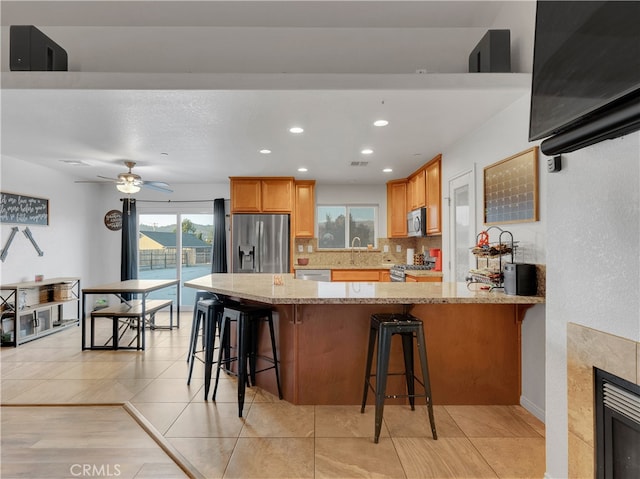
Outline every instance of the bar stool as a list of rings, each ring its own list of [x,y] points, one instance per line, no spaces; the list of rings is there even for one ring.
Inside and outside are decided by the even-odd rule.
[[[199,301],[205,299],[218,299],[217,295],[213,293],[204,291],[197,291],[195,295],[195,301],[194,305],[193,314],[192,325],[190,335],[190,342],[189,349],[186,360],[188,364],[191,362],[192,355],[194,352],[194,350],[197,346],[197,339],[200,334],[200,330],[202,326],[200,319],[197,313],[197,309]],[[190,376],[189,377],[187,384],[189,384]]]
[[[225,305],[222,317],[222,324],[219,335],[224,338],[228,333],[231,323],[236,322],[237,336],[236,356],[232,357],[228,356],[223,359],[222,354],[222,347],[219,351],[216,372],[216,377],[212,399],[215,401],[219,380],[220,370],[224,369],[227,373],[234,374],[230,369],[230,364],[237,361],[237,376],[239,417],[242,417],[245,395],[246,384],[256,385],[256,374],[271,369],[275,370],[279,399],[283,398],[281,388],[272,312],[271,308],[244,304],[236,305]],[[272,352],[272,357],[258,356],[258,327],[261,322],[267,322],[269,329]],[[257,358],[263,359],[273,365],[258,370],[256,369]],[[250,369],[247,375],[247,365]]]
[[[378,444],[383,418],[384,402],[386,398],[408,397],[411,409],[415,410],[414,397],[425,397],[427,405],[433,439],[437,440],[437,436],[433,412],[432,399],[427,360],[426,346],[422,321],[409,314],[375,314],[371,315],[369,342],[367,357],[361,413],[364,413],[369,388],[373,389],[375,396],[375,429],[374,442]],[[388,373],[392,335],[401,335],[402,341],[405,371],[401,373]],[[387,377],[391,375],[405,375],[408,394],[401,394],[386,395]],[[413,339],[416,340],[421,366],[423,381],[417,378],[414,373],[413,346]],[[424,394],[416,394],[414,381],[418,381],[424,387]],[[376,372],[371,374],[374,350],[377,346]],[[371,379],[375,375],[375,388],[371,383]]]
[[[196,359],[205,364],[205,399],[209,389],[216,332],[220,325],[224,302],[216,297],[212,297],[209,299],[200,299],[196,304],[194,311],[194,321],[192,326],[190,347],[188,356],[189,372],[187,383],[189,385],[191,380],[194,364]],[[202,349],[198,349],[198,340],[201,335],[202,339]],[[205,357],[201,358],[198,355],[203,352]]]

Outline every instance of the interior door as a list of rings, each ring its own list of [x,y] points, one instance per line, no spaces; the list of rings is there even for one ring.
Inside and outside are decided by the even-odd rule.
[[[469,270],[476,265],[470,248],[475,244],[476,230],[475,183],[475,168],[449,179],[449,196],[450,200],[449,215],[450,233],[449,238],[450,252],[450,273],[451,281],[464,282]]]

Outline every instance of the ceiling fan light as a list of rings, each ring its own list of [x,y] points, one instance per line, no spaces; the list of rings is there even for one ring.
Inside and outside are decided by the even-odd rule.
[[[116,187],[121,193],[131,194],[139,192],[141,188],[139,186],[132,182],[126,182],[122,183],[118,183],[117,182]]]

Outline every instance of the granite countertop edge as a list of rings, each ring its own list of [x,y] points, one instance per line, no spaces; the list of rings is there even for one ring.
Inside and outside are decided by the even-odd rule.
[[[275,305],[370,304],[515,304],[528,305],[545,303],[545,296],[522,296],[508,295],[500,291],[483,291],[475,289],[470,290],[465,283],[406,283],[350,282],[326,283],[293,279],[293,275],[282,275],[284,285],[274,285],[272,275],[214,274],[186,282],[186,286],[210,291],[226,296]]]

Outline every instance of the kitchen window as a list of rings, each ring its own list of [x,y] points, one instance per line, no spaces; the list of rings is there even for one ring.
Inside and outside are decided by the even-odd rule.
[[[316,227],[318,240],[318,249],[348,249],[352,246],[366,248],[371,243],[375,248],[378,228],[378,205],[317,205],[317,223]]]

